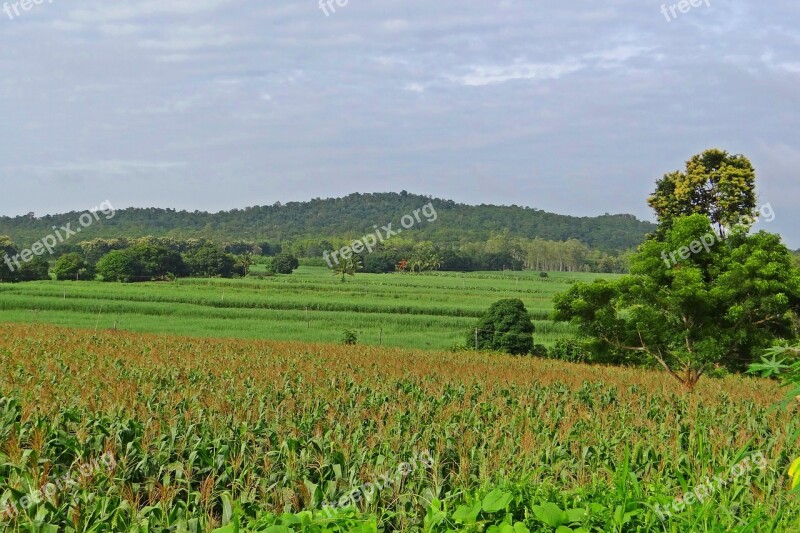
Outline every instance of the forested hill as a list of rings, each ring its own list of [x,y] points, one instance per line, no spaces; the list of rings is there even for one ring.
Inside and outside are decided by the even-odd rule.
[[[326,199],[261,206],[216,213],[177,211],[173,209],[135,208],[120,210],[108,221],[102,215],[99,221],[72,238],[71,242],[96,238],[155,236],[168,236],[178,238],[208,238],[220,241],[238,240],[284,242],[306,238],[359,237],[391,222],[396,229],[402,217],[432,202],[439,218],[429,224],[425,219],[402,236],[443,244],[470,241],[485,241],[491,236],[507,229],[512,236],[560,241],[575,238],[599,250],[616,251],[636,247],[655,226],[629,215],[608,215],[596,217],[576,217],[554,214],[528,207],[483,205],[473,206],[402,192],[398,193],[352,194],[344,198]],[[0,217],[0,235],[7,235],[23,247],[53,232],[51,227],[69,223],[76,227],[80,213],[73,212],[59,215],[7,217]]]

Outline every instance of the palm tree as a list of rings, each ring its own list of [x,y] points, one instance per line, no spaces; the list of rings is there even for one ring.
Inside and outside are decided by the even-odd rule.
[[[363,270],[362,260],[360,256],[354,256],[349,259],[344,260],[336,264],[333,268],[333,274],[337,276],[341,275],[341,282],[345,282],[347,275],[351,276],[355,276],[356,272]]]

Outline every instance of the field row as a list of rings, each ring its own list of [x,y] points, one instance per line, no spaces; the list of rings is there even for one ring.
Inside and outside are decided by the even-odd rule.
[[[422,348],[445,349],[464,343],[477,318],[494,302],[502,298],[519,298],[524,301],[537,329],[536,343],[549,345],[574,333],[569,325],[555,324],[549,320],[553,295],[566,289],[576,279],[592,279],[587,274],[554,275],[548,279],[526,272],[459,274],[434,273],[426,275],[359,275],[343,284],[325,269],[304,266],[296,274],[269,278],[232,280],[184,279],[169,283],[124,284],[91,282],[40,282],[0,285],[0,307],[7,321],[46,323],[68,326],[148,332],[169,332],[188,335],[338,342],[344,330],[355,330],[363,343]]]

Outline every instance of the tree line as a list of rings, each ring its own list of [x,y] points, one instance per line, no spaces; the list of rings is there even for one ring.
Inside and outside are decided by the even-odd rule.
[[[147,236],[176,238],[180,240],[204,239],[219,243],[245,240],[257,243],[274,243],[285,245],[301,241],[343,238],[352,240],[374,231],[374,226],[393,222],[396,227],[403,216],[430,202],[438,214],[436,222],[416,225],[403,234],[417,241],[430,241],[443,248],[458,247],[471,242],[486,242],[496,234],[507,231],[514,237],[561,242],[575,239],[594,249],[609,252],[620,252],[636,247],[655,226],[629,215],[606,215],[595,217],[573,217],[549,213],[529,207],[484,205],[474,206],[402,192],[398,193],[352,194],[346,197],[252,207],[217,213],[177,211],[173,209],[133,208],[118,210],[113,218],[94,225],[74,238],[79,240],[125,238],[133,239]],[[80,213],[39,216],[31,213],[20,217],[0,217],[0,235],[7,235],[17,243],[33,242],[51,231],[52,226],[73,222]]]

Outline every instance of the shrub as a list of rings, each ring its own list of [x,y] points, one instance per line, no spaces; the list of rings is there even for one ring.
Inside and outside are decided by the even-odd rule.
[[[274,271],[279,274],[290,274],[299,267],[299,260],[294,256],[287,253],[281,253],[272,258],[271,264]]]
[[[504,299],[493,304],[480,319],[477,325],[477,349],[482,350],[493,350],[505,352],[514,355],[518,355],[531,353],[533,349],[533,339],[532,335],[535,329],[523,302],[518,299]],[[474,345],[474,333],[467,340],[468,345]]]
[[[576,339],[559,339],[554,346],[549,352],[549,358],[574,363],[582,363],[588,361],[592,357],[590,353],[582,343]]]
[[[342,336],[341,340],[341,344],[346,345],[356,345],[358,340],[356,332],[351,330],[344,330]]]
[[[541,344],[534,344],[534,345],[531,351],[531,355],[538,357],[548,358],[549,354],[547,347]]]
[[[540,272],[540,278],[549,278],[549,274],[546,272]]]

